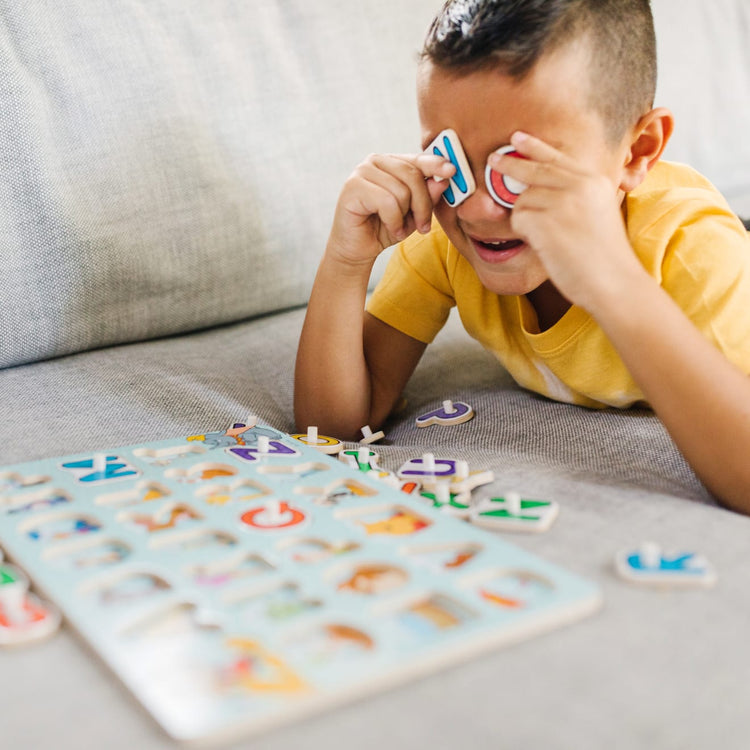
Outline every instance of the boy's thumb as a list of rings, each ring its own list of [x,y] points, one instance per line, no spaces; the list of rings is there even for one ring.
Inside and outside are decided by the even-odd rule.
[[[449,182],[447,179],[436,177],[427,179],[427,186],[433,205],[437,204],[441,198],[443,194],[449,187]]]

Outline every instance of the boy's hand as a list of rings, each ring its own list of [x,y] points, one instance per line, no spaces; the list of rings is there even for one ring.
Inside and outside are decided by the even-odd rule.
[[[451,162],[439,156],[428,154],[413,155],[372,155],[356,168],[345,184],[338,201],[328,247],[342,261],[356,265],[371,263],[382,250],[406,238],[416,230],[427,234],[430,230],[433,209],[448,184],[434,179],[447,180],[456,170]]]
[[[525,159],[493,154],[487,160],[493,169],[527,184],[528,188],[518,197],[511,214],[511,224],[514,230],[540,257],[553,283],[565,297],[590,310],[606,297],[613,284],[622,283],[625,274],[640,266],[627,238],[620,207],[622,195],[609,177],[594,172],[574,159],[535,137],[517,131],[511,139],[512,145]]]

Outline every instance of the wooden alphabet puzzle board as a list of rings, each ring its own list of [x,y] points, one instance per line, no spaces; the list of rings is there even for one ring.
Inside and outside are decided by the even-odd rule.
[[[595,586],[508,543],[498,535],[456,519],[268,426],[236,424],[229,430],[90,454],[18,464],[0,469],[0,542],[7,556],[28,573],[34,588],[59,606],[64,616],[173,738],[184,741],[228,739],[259,731],[433,671],[504,643],[519,640],[585,616],[598,608],[601,596]]]

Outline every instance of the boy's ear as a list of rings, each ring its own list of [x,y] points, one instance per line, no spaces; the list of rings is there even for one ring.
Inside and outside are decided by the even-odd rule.
[[[674,117],[669,109],[662,107],[651,110],[640,119],[630,134],[630,146],[626,156],[620,187],[623,191],[628,192],[639,186],[645,178],[649,170],[654,166],[661,156],[674,129]]]

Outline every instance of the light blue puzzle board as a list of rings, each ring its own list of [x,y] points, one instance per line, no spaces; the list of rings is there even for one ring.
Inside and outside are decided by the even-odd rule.
[[[90,454],[18,464],[0,469],[0,543],[8,556],[28,573],[36,590],[59,605],[65,617],[172,737],[182,741],[229,739],[256,732],[433,671],[499,645],[520,640],[583,617],[600,607],[597,587],[512,545],[492,532],[476,528],[269,427],[238,425],[231,430]],[[259,435],[269,439],[265,455],[258,448]]]

